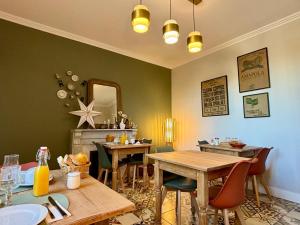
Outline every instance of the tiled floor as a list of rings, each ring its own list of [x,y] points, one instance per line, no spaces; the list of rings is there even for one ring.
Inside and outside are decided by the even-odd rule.
[[[257,207],[254,197],[250,194],[245,202],[242,206],[242,210],[244,214],[247,225],[300,225],[300,204],[277,198],[275,198],[272,204],[265,195],[261,195],[261,207]],[[125,222],[120,223],[117,218],[111,221],[112,225],[122,224],[125,225],[130,225],[134,223],[139,224],[145,224],[154,225],[155,205],[155,195],[153,187],[146,190],[138,187],[136,190],[126,189],[124,195],[136,204],[137,209],[134,213],[136,217],[132,217],[132,214],[127,214],[128,220]],[[162,210],[162,225],[176,225],[175,206],[175,192],[169,192],[164,202]],[[182,205],[182,212],[181,225],[190,225],[197,224],[198,217],[193,217],[190,208],[190,197],[188,193],[183,193],[181,205]],[[234,224],[234,215],[232,212],[230,220],[230,224]],[[221,215],[219,217],[219,224],[223,224],[223,219]],[[212,224],[213,220],[213,216],[209,216],[209,224]],[[137,220],[134,220],[137,216],[142,222],[137,223]],[[126,221],[126,215],[125,214],[122,221]]]

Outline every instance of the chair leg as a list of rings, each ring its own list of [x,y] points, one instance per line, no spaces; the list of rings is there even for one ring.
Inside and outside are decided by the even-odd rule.
[[[179,190],[176,191],[177,207],[177,213],[176,211],[177,217],[177,225],[180,225],[181,223],[181,191]]]
[[[252,180],[253,178],[253,184],[255,192],[257,203],[258,207],[260,207],[260,201],[258,187],[256,176],[257,175],[253,175]]]
[[[125,189],[123,179],[122,177],[120,168],[118,168],[118,175],[119,179],[118,177],[119,181],[120,185],[121,184],[122,191],[124,192]]]
[[[193,192],[190,192],[191,199],[191,203],[192,211],[193,215],[195,215],[195,212],[199,217],[199,208],[197,202],[196,197]]]
[[[241,224],[242,225],[246,225],[246,222],[245,222],[243,214],[240,208],[241,207],[237,207],[236,209],[235,207],[235,211],[238,218]]]
[[[136,165],[134,165],[133,168],[133,178],[132,185],[132,189],[135,189],[136,175]]]
[[[216,207],[214,214],[214,225],[217,225],[218,223],[218,210]]]
[[[101,168],[99,168],[98,177],[97,179],[100,181],[101,181],[104,170]]]
[[[167,193],[167,188],[164,186],[162,186],[162,205],[163,203]]]
[[[104,181],[104,185],[107,185],[107,181],[109,170],[107,169],[105,169],[105,176]]]
[[[223,212],[224,220],[224,224],[226,225],[230,225],[229,222],[229,220],[228,209],[224,209]]]
[[[263,175],[260,175],[258,176],[260,181],[264,188],[268,197],[271,201],[273,200],[272,197],[270,190],[265,181]]]

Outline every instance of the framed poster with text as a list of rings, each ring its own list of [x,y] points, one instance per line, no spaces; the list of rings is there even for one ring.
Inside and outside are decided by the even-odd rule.
[[[269,97],[268,93],[262,93],[258,94],[243,96],[244,117],[245,118],[251,118],[266,117],[270,117],[269,101]]]
[[[259,50],[237,57],[238,71],[239,89],[240,93],[250,91],[268,88],[270,88],[269,64],[268,59],[268,53],[267,48],[264,48]]]
[[[228,95],[227,75],[224,76],[205,81],[201,82],[201,90],[202,110],[202,117],[216,116],[229,115],[228,96]]]

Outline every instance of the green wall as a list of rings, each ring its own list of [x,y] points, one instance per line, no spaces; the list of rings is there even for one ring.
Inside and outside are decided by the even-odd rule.
[[[19,153],[23,162],[35,159],[35,153],[39,146],[44,145],[48,146],[52,154],[51,167],[56,166],[56,156],[70,152],[70,130],[76,128],[78,122],[78,118],[67,113],[72,109],[64,107],[63,103],[55,96],[58,86],[54,76],[55,72],[62,74],[66,70],[70,69],[79,75],[81,79],[87,80],[91,78],[115,81],[121,86],[123,109],[139,126],[139,133],[141,137],[148,137],[152,134],[150,121],[157,114],[171,115],[171,70],[108,51],[36,30],[6,21],[0,19],[0,153],[0,165],[4,154]]]

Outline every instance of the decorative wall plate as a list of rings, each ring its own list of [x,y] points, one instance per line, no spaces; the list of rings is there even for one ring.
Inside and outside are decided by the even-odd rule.
[[[71,80],[75,82],[79,81],[79,76],[77,75],[72,75],[71,79],[73,79]]]
[[[57,97],[61,99],[65,99],[67,96],[67,92],[64,90],[61,90],[57,91]]]
[[[80,96],[81,93],[78,91],[76,91],[75,94],[76,96]]]
[[[72,91],[73,89],[74,91],[75,87],[72,83],[68,83],[67,86],[68,89]]]
[[[72,71],[68,71],[65,73],[69,76],[72,76],[73,74],[73,72]]]

